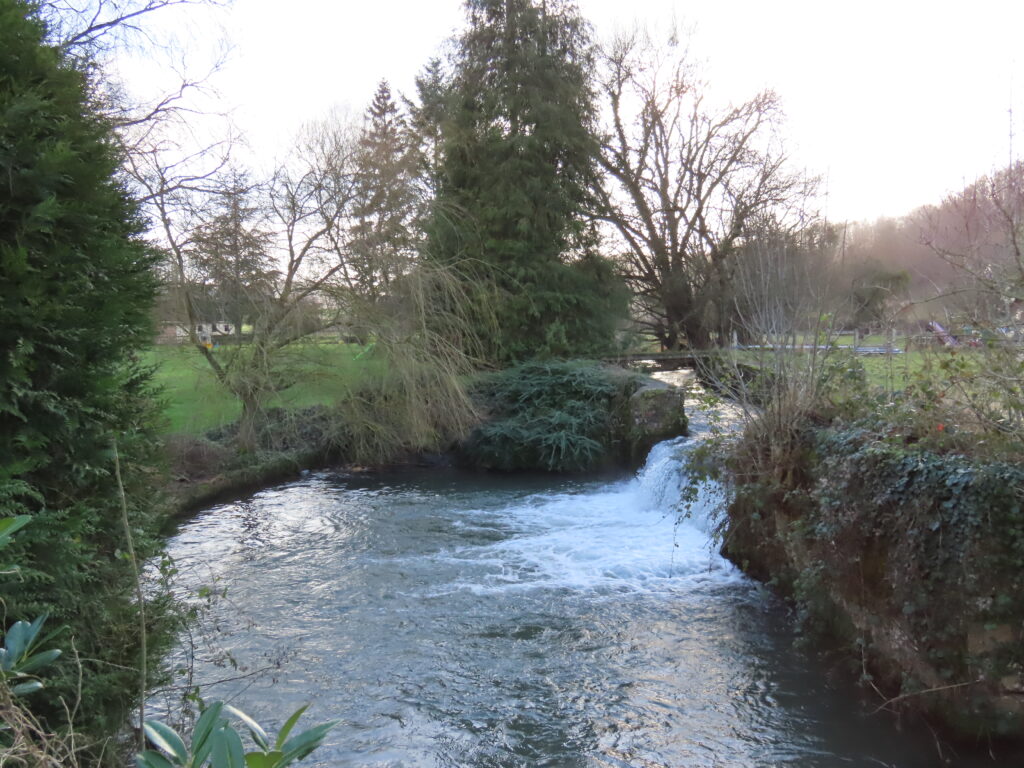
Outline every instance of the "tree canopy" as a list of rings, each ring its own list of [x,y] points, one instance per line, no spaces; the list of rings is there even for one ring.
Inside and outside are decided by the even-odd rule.
[[[593,94],[587,77],[593,60],[586,25],[570,2],[535,3],[530,0],[472,0],[466,4],[468,25],[460,39],[446,93],[447,109],[443,119],[437,196],[428,249],[431,257],[458,263],[495,291],[487,299],[496,316],[498,332],[488,339],[489,355],[498,359],[519,359],[537,355],[585,354],[609,345],[626,303],[610,265],[596,254],[594,237],[585,216],[596,171]]]
[[[611,225],[620,245],[620,260],[641,311],[640,320],[668,350],[684,344],[699,348],[726,343],[734,329],[735,262],[762,220],[799,208],[813,185],[787,170],[785,156],[771,138],[781,110],[777,96],[768,90],[737,106],[712,107],[689,59],[673,45],[662,51],[644,35],[637,32],[616,40],[603,51],[601,89],[610,112],[599,159],[605,176],[594,190],[600,200],[599,215]]]

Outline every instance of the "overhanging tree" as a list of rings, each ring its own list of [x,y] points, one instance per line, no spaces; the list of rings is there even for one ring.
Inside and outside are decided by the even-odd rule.
[[[594,180],[597,145],[593,135],[594,112],[588,76],[593,61],[586,26],[572,3],[555,0],[539,4],[530,0],[470,0],[466,4],[469,25],[460,38],[450,83],[443,92],[448,105],[441,128],[442,142],[437,194],[428,247],[429,256],[460,265],[492,291],[481,291],[480,298],[496,316],[498,332],[486,340],[490,357],[507,360],[542,355],[587,354],[608,346],[624,310],[624,296],[609,264],[596,254],[594,237],[583,216],[590,203],[589,189]]]
[[[216,173],[193,172],[150,154],[134,167],[135,179],[145,188],[161,225],[169,291],[177,298],[178,322],[187,329],[191,346],[205,360],[218,383],[236,398],[241,408],[236,443],[245,452],[288,445],[294,436],[267,429],[268,405],[305,377],[336,373],[314,343],[321,331],[333,336],[354,334],[373,345],[359,354],[362,360],[377,359],[357,377],[334,376],[334,401],[317,420],[323,444],[306,446],[311,450],[332,449],[362,462],[389,459],[402,449],[434,449],[465,430],[476,415],[461,382],[469,368],[464,350],[473,347],[473,332],[463,320],[464,290],[443,266],[395,262],[394,257],[406,258],[400,230],[360,224],[388,224],[389,206],[374,207],[374,201],[386,202],[393,189],[374,171],[353,126],[332,119],[308,128],[297,151],[264,187],[263,200],[269,255],[280,270],[260,299],[242,344],[207,345],[195,330],[210,291],[203,270],[196,269],[195,258],[211,220],[205,201],[216,187]],[[389,236],[367,243],[375,230]]]
[[[205,359],[218,382],[234,395],[241,405],[238,437],[239,447],[249,452],[257,449],[257,435],[268,401],[294,384],[300,375],[295,366],[281,364],[291,350],[316,331],[338,326],[346,317],[343,288],[355,183],[354,142],[349,126],[331,120],[308,128],[295,154],[277,170],[263,191],[260,215],[249,220],[237,219],[238,233],[218,226],[218,205],[209,211],[209,197],[223,197],[221,191],[232,187],[230,175],[226,185],[219,185],[216,171],[196,174],[165,160],[159,153],[142,156],[132,169],[136,181],[145,191],[160,224],[171,290],[180,298],[177,321],[185,328],[191,345]],[[203,247],[205,234],[212,230],[221,232],[216,242],[246,242],[259,245],[260,292],[250,291],[251,335],[244,344],[213,348],[196,330],[206,319],[199,314],[210,292],[205,272],[195,263],[219,252],[218,271],[230,274],[235,255],[230,248],[215,250]],[[269,270],[271,263],[280,266],[275,274]]]

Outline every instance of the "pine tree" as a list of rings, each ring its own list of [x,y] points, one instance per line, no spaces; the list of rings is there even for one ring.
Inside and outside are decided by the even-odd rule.
[[[415,79],[416,100],[406,100],[410,118],[407,130],[409,145],[412,149],[415,161],[416,181],[426,197],[434,197],[440,193],[443,152],[443,128],[447,120],[450,83],[447,79],[440,59],[434,58]]]
[[[365,126],[359,139],[356,158],[354,215],[355,221],[351,234],[351,257],[347,265],[346,274],[352,287],[370,299],[380,299],[388,294],[393,281],[409,270],[415,248],[414,224],[420,213],[420,196],[416,187],[416,155],[410,143],[406,122],[392,96],[388,83],[382,80],[367,111]]]
[[[22,0],[0,0],[0,245],[0,516],[29,513],[34,519],[5,554],[22,567],[19,576],[3,575],[0,587],[7,623],[48,613],[51,627],[66,627],[59,640],[69,650],[72,639],[83,662],[79,732],[109,735],[122,726],[127,707],[139,697],[139,607],[133,600],[133,570],[127,559],[113,452],[116,439],[130,504],[139,498],[145,472],[135,470],[153,441],[147,427],[153,411],[147,372],[135,361],[137,352],[152,342],[149,313],[154,293],[151,256],[142,239],[143,221],[117,175],[119,159],[110,129],[87,99],[86,76],[44,41],[44,29]],[[67,662],[30,701],[37,712],[60,719],[65,711],[55,698],[62,694],[74,702],[78,670]],[[153,511],[130,508],[139,556],[154,552]]]
[[[263,224],[263,214],[256,199],[259,191],[242,171],[232,170],[227,174],[224,189],[218,197],[213,214],[193,235],[191,246],[192,260],[204,289],[200,319],[213,323],[223,320],[229,321],[234,328],[236,337],[240,340],[244,323],[253,323],[264,310],[278,274],[270,254],[272,236]]]
[[[592,62],[586,26],[570,2],[521,0],[469,0],[466,5],[470,24],[462,36],[449,90],[438,194],[430,230],[430,255],[448,261],[479,265],[478,277],[498,290],[492,307],[499,333],[487,341],[492,358],[511,360],[540,355],[583,355],[607,348],[625,308],[624,294],[609,264],[594,254],[594,237],[584,218],[595,169],[597,144],[592,133],[594,110],[588,76]]]

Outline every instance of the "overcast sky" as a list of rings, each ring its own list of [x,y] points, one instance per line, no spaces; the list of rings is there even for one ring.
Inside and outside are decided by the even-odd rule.
[[[780,94],[787,118],[784,130],[794,164],[824,177],[829,217],[836,220],[897,216],[940,198],[1010,158],[1011,106],[1018,145],[1024,145],[1024,69],[1016,52],[1024,22],[1024,0],[975,0],[971,2],[876,0],[579,0],[579,7],[601,38],[639,22],[659,36],[676,25],[691,32],[690,43],[718,97],[741,101],[766,86]],[[214,20],[193,11],[192,61],[201,61],[218,26],[233,48],[227,65],[214,80],[221,100],[260,157],[280,156],[301,124],[342,106],[361,113],[381,77],[389,80],[396,91],[411,92],[414,76],[462,23],[462,0],[237,0]]]

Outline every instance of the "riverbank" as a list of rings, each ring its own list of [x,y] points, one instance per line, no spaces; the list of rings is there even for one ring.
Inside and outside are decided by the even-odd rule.
[[[814,647],[829,648],[834,667],[857,680],[876,702],[875,711],[926,723],[951,744],[989,751],[1004,758],[1020,757],[1024,736],[1024,570],[1024,469],[1018,463],[971,455],[937,441],[910,439],[890,424],[887,432],[876,423],[808,418],[794,424],[787,436],[766,437],[751,427],[732,450],[728,472],[732,490],[721,551],[748,574],[769,584],[795,605],[802,634]]]
[[[420,449],[398,443],[376,462],[361,461],[339,442],[330,421],[345,417],[320,404],[296,409],[275,408],[267,411],[256,451],[240,452],[235,441],[236,428],[232,423],[200,434],[172,434],[164,442],[168,471],[167,495],[171,517],[190,514],[199,508],[250,493],[262,487],[300,477],[304,472],[330,466],[375,467],[457,465],[483,471],[599,472],[617,466],[637,468],[656,442],[686,433],[685,391],[647,376],[590,360],[526,364],[480,378],[471,388],[479,416],[477,423],[459,439]]]

